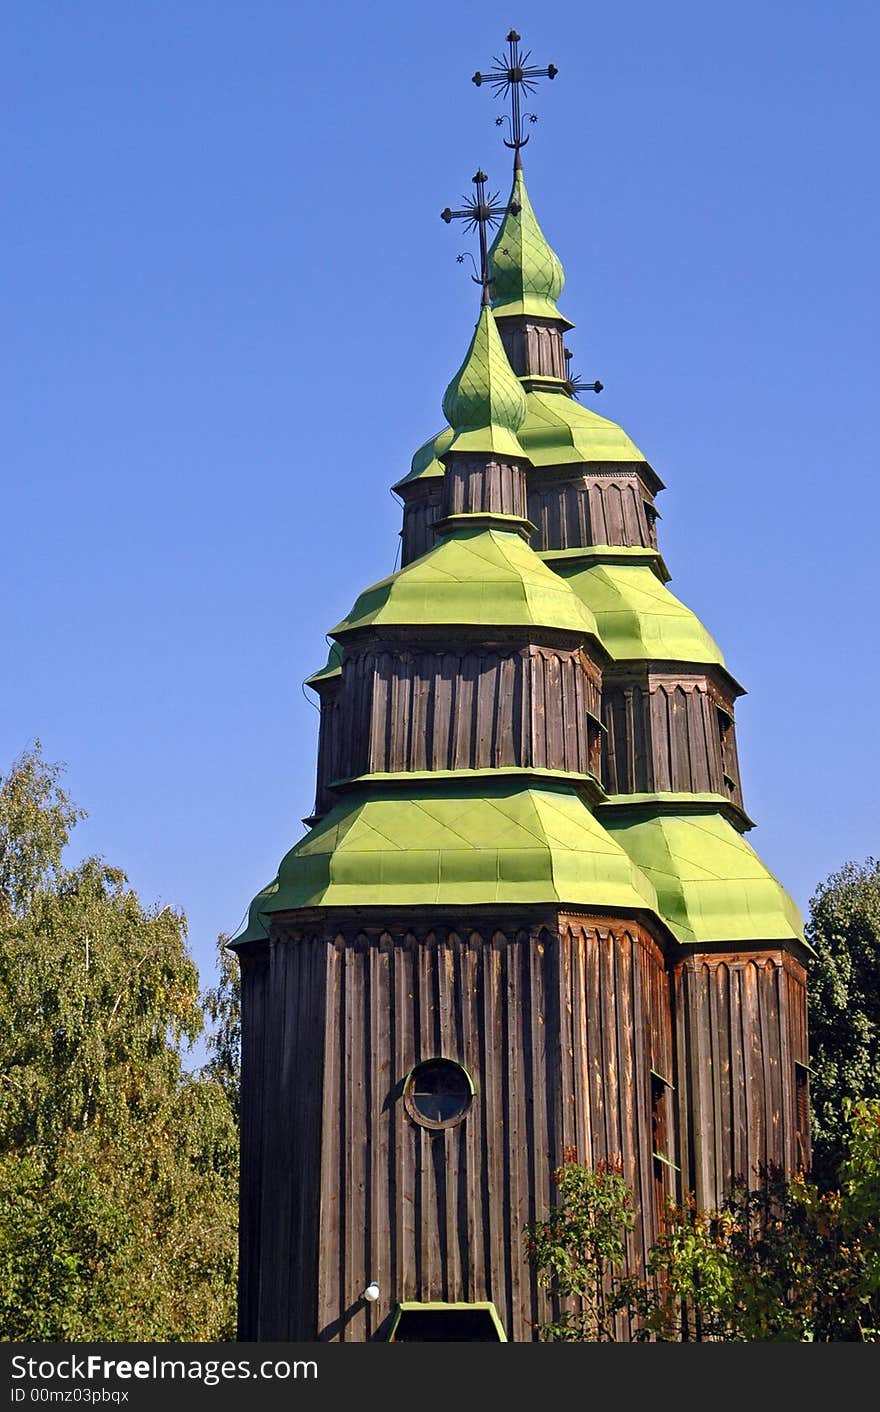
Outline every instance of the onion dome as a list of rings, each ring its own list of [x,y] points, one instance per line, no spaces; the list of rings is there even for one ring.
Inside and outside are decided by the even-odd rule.
[[[515,172],[510,205],[489,252],[489,263],[493,311],[499,315],[523,315],[559,320],[571,327],[555,305],[564,285],[564,272],[561,262],[547,241],[538,223],[526,190],[522,168],[518,167]]]
[[[516,436],[527,415],[526,398],[520,383],[510,366],[490,310],[483,306],[464,361],[447,388],[443,401],[443,410],[454,433],[448,447],[449,451],[484,453],[505,459],[525,459],[525,453]]]

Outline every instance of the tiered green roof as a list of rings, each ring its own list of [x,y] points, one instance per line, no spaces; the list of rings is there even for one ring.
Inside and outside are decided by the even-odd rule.
[[[497,627],[525,626],[597,636],[596,619],[574,590],[542,562],[516,529],[500,528],[500,515],[493,524],[468,526],[463,515],[454,534],[448,535],[423,556],[361,594],[348,616],[330,630],[333,637],[342,638],[359,628],[371,626],[407,626],[446,625]]]
[[[640,810],[623,809],[618,813],[602,810],[602,824],[656,888],[661,915],[679,941],[687,943],[773,941],[802,937],[803,925],[798,908],[741,834],[718,812],[701,811],[652,815],[650,807]]]
[[[804,936],[798,909],[731,822],[714,795],[614,796],[592,809],[584,779],[523,771],[463,770],[363,777],[349,782],[335,807],[285,856],[276,879],[255,898],[243,941],[264,937],[273,912],[315,907],[377,907],[546,903],[655,915],[678,941],[689,945],[783,941]],[[613,661],[679,662],[725,670],[721,650],[693,613],[665,588],[663,563],[656,551],[605,546],[536,555],[524,538],[525,522],[496,515],[453,515],[441,524],[439,542],[415,562],[361,593],[350,613],[331,630],[335,641],[326,666],[309,679],[311,684],[339,674],[344,647],[359,630],[376,627],[523,628],[598,638]],[[464,361],[447,389],[442,406],[451,424],[417,451],[405,482],[445,474],[444,458],[459,452],[525,462],[537,469],[568,465],[647,466],[643,454],[620,427],[577,403],[563,391],[525,391],[508,363],[494,318],[517,315],[552,319],[570,328],[555,304],[565,283],[561,264],[543,235],[518,168],[509,210],[490,251],[494,313],[482,308]]]
[[[387,784],[377,791],[348,793],[283,859],[277,879],[254,900],[248,934],[260,935],[272,912],[315,906],[397,906],[550,903],[658,912],[655,890],[621,846],[612,839],[574,789],[548,783],[540,788],[501,776],[495,781],[480,780],[477,791],[469,781],[407,784],[405,793]]]
[[[613,562],[623,558],[614,547],[608,547],[607,560],[595,546],[589,553],[581,556],[571,551],[560,554],[548,553],[543,557],[561,577],[565,579],[595,616],[602,644],[614,660],[661,660],[724,666],[724,658],[719,648],[695,614],[676,598],[659,578],[655,570],[655,555],[645,555],[642,562]]]

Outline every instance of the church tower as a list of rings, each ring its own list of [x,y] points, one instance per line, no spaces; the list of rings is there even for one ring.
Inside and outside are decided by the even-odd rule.
[[[658,1233],[666,1197],[693,1191],[700,1206],[715,1205],[736,1178],[773,1162],[789,1174],[808,1160],[805,958],[808,954],[797,909],[749,845],[734,739],[738,685],[708,631],[670,591],[655,532],[661,480],[624,430],[581,405],[564,340],[573,326],[558,308],[565,275],[531,208],[522,163],[521,94],[557,70],[530,67],[511,31],[506,54],[475,80],[510,98],[511,199],[496,208],[478,171],[473,200],[443,219],[463,218],[480,234],[482,304],[465,356],[442,401],[447,426],[420,449],[395,489],[404,503],[401,570],[365,590],[334,628],[328,664],[307,680],[321,704],[316,803],[307,834],[283,857],[276,879],[253,900],[246,930],[233,943],[241,961],[243,1018],[240,1336],[242,1340],[528,1341],[552,1311],[524,1256],[523,1227],[552,1203],[551,1174],[569,1148],[584,1162],[621,1158],[638,1213],[627,1256],[637,1274]]]

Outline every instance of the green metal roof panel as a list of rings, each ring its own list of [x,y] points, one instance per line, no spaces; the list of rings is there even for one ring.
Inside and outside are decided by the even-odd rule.
[[[646,462],[644,455],[621,427],[597,414],[562,392],[538,390],[527,393],[527,416],[520,431],[519,438],[528,457],[536,467],[584,463]]]
[[[521,314],[558,320],[562,318],[555,304],[564,287],[564,271],[561,263],[547,241],[538,223],[527,192],[522,168],[515,171],[510,204],[490,249],[489,256],[493,308],[498,315]]]
[[[532,626],[595,635],[598,631],[592,613],[564,580],[545,565],[517,532],[482,527],[473,529],[459,528],[454,535],[447,536],[420,558],[361,594],[347,618],[330,630],[335,637],[365,626],[476,625],[491,627]]]
[[[720,813],[708,813],[637,817],[603,814],[603,824],[655,886],[662,916],[679,941],[692,943],[803,940],[803,924],[797,905],[774,878],[748,842]]]
[[[549,567],[557,568],[557,562],[571,564],[579,560],[585,564],[591,561],[600,561],[604,563],[614,563],[641,562],[649,565],[657,577],[665,584],[671,577],[662,556],[658,550],[640,546],[595,544],[539,551],[539,556]]]
[[[313,686],[315,683],[341,675],[343,649],[340,643],[334,641],[330,646],[327,660],[324,666],[305,679],[305,685]]]
[[[569,465],[636,462],[648,466],[644,455],[621,427],[587,408],[563,392],[540,390],[526,393],[527,415],[517,434],[522,451],[536,468]],[[410,471],[397,485],[432,476],[443,476],[444,470],[441,458],[449,448],[453,435],[452,429],[447,427],[420,446],[413,458]]]
[[[443,401],[443,410],[455,434],[447,450],[489,453],[522,458],[524,453],[515,435],[526,417],[527,405],[522,386],[510,366],[493,317],[488,307],[482,307],[471,342],[462,364],[447,388]]]
[[[661,660],[724,665],[724,658],[718,646],[693,612],[680,602],[658,578],[649,563],[613,563],[555,559],[553,566],[590,608],[597,622],[602,643],[614,660]]]
[[[657,911],[656,892],[621,846],[605,831],[575,790],[562,786],[524,787],[502,779],[493,785],[486,781],[411,788],[406,797],[376,793],[348,795],[284,857],[275,883],[253,901],[249,929],[237,942],[265,935],[265,919],[273,912],[316,906],[476,905],[490,903],[550,903]]]

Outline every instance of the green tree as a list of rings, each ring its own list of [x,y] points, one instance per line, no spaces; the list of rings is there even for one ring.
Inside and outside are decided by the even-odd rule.
[[[525,1225],[526,1253],[542,1284],[550,1290],[559,1311],[554,1319],[536,1326],[541,1340],[614,1342],[617,1337],[617,1315],[631,1310],[632,1284],[620,1274],[626,1255],[626,1236],[634,1227],[633,1197],[625,1182],[619,1162],[599,1162],[594,1170],[577,1163],[575,1151],[567,1150],[563,1164],[552,1173],[558,1199],[545,1218]]]
[[[569,1159],[555,1175],[560,1200],[543,1220],[525,1227],[527,1254],[541,1281],[559,1298],[561,1314],[537,1330],[540,1338],[569,1341],[609,1341],[615,1337],[615,1317],[623,1315],[635,1340],[755,1342],[880,1342],[880,1101],[847,1104],[844,1155],[835,1189],[825,1190],[802,1173],[789,1183],[771,1170],[754,1190],[737,1185],[719,1210],[701,1212],[691,1200],[668,1211],[663,1231],[649,1254],[647,1281],[628,1278],[622,1270],[626,1237],[633,1224],[632,1197],[616,1165],[592,1172]]]
[[[807,935],[817,954],[808,971],[809,1017],[811,1061],[811,1117],[813,1137],[813,1176],[826,1186],[834,1185],[848,1130],[843,1100],[880,1099],[880,862],[870,858],[861,864],[850,862],[820,885],[811,901]]]
[[[223,1089],[235,1114],[239,1115],[241,1062],[241,1014],[240,971],[237,957],[228,948],[229,935],[221,933],[217,940],[218,984],[205,993],[205,1008],[214,1027],[206,1037],[206,1046],[211,1057],[203,1072]]]
[[[187,949],[185,918],[171,907],[144,907],[121,871],[94,857],[67,869],[61,860],[72,826],[81,816],[60,785],[60,766],[45,763],[37,746],[15,762],[0,784],[0,1336],[7,1339],[210,1340],[234,1337],[237,1161],[236,1118],[224,1087],[210,1076],[187,1073],[183,1058],[203,1026],[198,974]]]

